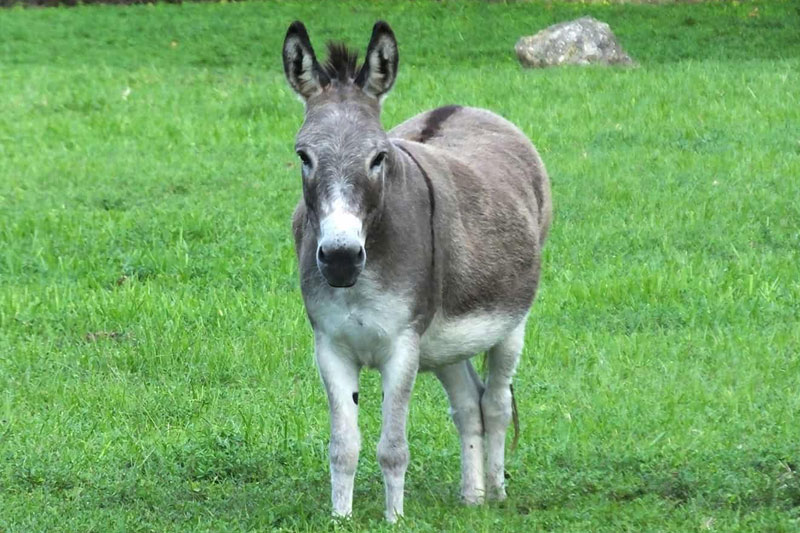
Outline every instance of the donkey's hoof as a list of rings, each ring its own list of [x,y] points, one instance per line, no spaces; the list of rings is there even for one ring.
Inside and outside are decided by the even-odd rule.
[[[337,510],[333,510],[331,514],[332,519],[338,521],[346,521],[352,519],[352,510],[347,511]]]
[[[506,500],[507,496],[505,489],[502,485],[501,487],[495,487],[488,490],[487,496],[488,500],[497,502],[501,502]]]
[[[473,491],[462,494],[462,502],[467,506],[478,506],[484,504],[484,495],[483,491]]]

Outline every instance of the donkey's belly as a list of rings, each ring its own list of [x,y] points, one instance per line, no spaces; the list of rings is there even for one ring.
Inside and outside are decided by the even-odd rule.
[[[437,313],[430,325],[421,338],[420,347],[420,370],[427,370],[469,358],[494,346],[504,339],[524,320],[525,316],[518,316],[501,313],[481,312],[473,312],[459,317],[447,318]]]

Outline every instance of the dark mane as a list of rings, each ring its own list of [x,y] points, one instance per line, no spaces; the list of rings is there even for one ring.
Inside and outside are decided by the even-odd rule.
[[[341,82],[350,82],[355,78],[359,70],[357,66],[358,52],[347,47],[344,43],[338,42],[327,42],[328,56],[323,68],[325,72],[331,80],[337,80]]]

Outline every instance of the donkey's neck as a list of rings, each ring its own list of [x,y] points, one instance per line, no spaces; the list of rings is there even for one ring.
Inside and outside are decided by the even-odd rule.
[[[428,219],[430,228],[431,258],[431,273],[436,272],[436,242],[435,227],[434,223],[436,211],[436,204],[433,184],[428,174],[416,158],[403,146],[398,144],[396,147],[408,156],[419,171],[423,178],[428,192],[429,215]]]

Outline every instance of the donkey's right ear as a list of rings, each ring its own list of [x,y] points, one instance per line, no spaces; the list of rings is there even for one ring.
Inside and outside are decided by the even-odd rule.
[[[287,80],[296,93],[306,100],[319,93],[330,83],[330,79],[320,66],[317,60],[307,32],[305,27],[300,21],[295,21],[290,25],[285,38],[283,48],[283,59],[284,69]]]

